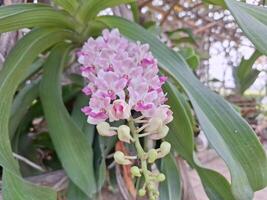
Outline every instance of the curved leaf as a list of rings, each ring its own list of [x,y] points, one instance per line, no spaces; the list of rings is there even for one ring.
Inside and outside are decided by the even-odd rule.
[[[22,119],[25,115],[35,99],[37,98],[39,89],[39,84],[40,80],[35,80],[37,81],[32,81],[34,82],[30,84],[25,86],[18,94],[15,98],[13,103],[12,108],[10,120],[10,131],[9,129],[10,134],[10,138],[12,139],[14,135],[16,130]]]
[[[75,14],[77,10],[79,7],[79,1],[77,0],[53,0],[55,3],[62,7],[70,13],[73,14]]]
[[[43,106],[46,119],[48,123],[48,127],[50,136],[63,166],[71,180],[87,195],[91,196],[96,190],[92,159],[92,149],[81,129],[83,127],[78,127],[77,125],[70,116],[63,102],[61,93],[61,84],[60,80],[62,71],[66,63],[68,54],[70,49],[69,45],[63,44],[53,49],[44,67],[44,76],[40,86],[40,95]]]
[[[224,0],[227,5],[228,9],[229,9],[239,25],[246,35],[261,53],[267,55],[267,42],[266,38],[267,26],[267,8],[251,5],[249,5],[245,3],[236,1],[237,0]]]
[[[167,155],[161,162],[161,172],[165,174],[166,178],[166,180],[161,183],[160,184],[159,190],[160,194],[160,199],[167,200],[180,200],[182,195],[181,191],[181,184],[180,179],[181,181],[180,173],[177,166],[175,159],[170,155]]]
[[[1,120],[0,127],[0,134],[1,138],[0,147],[0,164],[4,169],[4,181],[3,179],[5,189],[3,195],[11,197],[6,199],[20,199],[24,200],[33,199],[43,199],[39,193],[42,189],[39,189],[25,181],[23,181],[20,175],[18,164],[13,157],[9,137],[9,119],[11,111],[12,102],[13,96],[17,88],[27,72],[27,68],[41,52],[58,42],[71,37],[71,32],[59,29],[54,29],[38,29],[27,34],[24,38],[19,41],[10,53],[7,58],[3,68],[0,74],[0,94],[1,98],[0,105],[0,116]],[[11,185],[14,181],[14,185],[22,185],[16,188],[17,192],[14,192],[14,188],[5,186],[6,183]],[[51,191],[48,192],[46,189],[43,191],[47,192],[47,196],[44,197],[45,200],[48,195],[52,198],[55,197],[55,193]],[[23,191],[27,188],[31,188],[32,192]],[[25,194],[21,198],[21,193]]]
[[[133,40],[138,40],[142,42],[149,43],[153,54],[158,60],[161,67],[174,81],[182,86],[188,95],[192,103],[200,124],[210,143],[220,156],[223,158],[230,170],[232,181],[232,190],[236,199],[244,200],[251,199],[254,191],[259,190],[267,185],[267,161],[265,153],[256,135],[246,122],[223,98],[212,92],[200,83],[190,70],[185,62],[180,55],[173,51],[163,44],[154,36],[138,25],[118,17],[108,16],[103,17],[99,17],[98,20],[110,27],[117,27],[124,35]]]
[[[135,2],[135,0],[100,0],[102,1],[96,0],[86,0],[84,4],[81,8],[79,12],[80,12],[80,16],[83,21],[87,21],[90,19],[94,18],[100,11],[110,7],[120,6],[119,5],[128,3]]]
[[[42,27],[46,27],[50,26],[66,28],[66,27],[72,29],[74,28],[75,23],[73,18],[65,12],[56,10],[49,6],[41,4],[15,4],[12,5],[0,7],[0,32],[7,32],[16,30],[21,28]]]
[[[255,69],[252,68],[255,62],[262,54],[258,51],[256,50],[249,59],[245,60],[246,59],[242,58],[241,62],[238,67],[237,67],[233,69],[233,73],[235,77],[235,82],[239,91],[241,94],[253,84],[258,76],[258,75],[260,72],[259,70]]]
[[[201,166],[201,165],[194,154],[194,143],[192,123],[192,116],[190,108],[184,96],[173,86],[167,83],[165,89],[168,94],[168,103],[171,107],[173,111],[174,120],[170,125],[170,132],[167,137],[167,139],[172,145],[175,149],[192,167],[196,169],[200,177],[205,190],[210,200],[234,200],[230,185],[224,177],[218,173],[212,170],[207,169]]]

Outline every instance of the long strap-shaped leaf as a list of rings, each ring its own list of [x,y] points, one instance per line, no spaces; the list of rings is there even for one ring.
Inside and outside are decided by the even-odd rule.
[[[200,165],[199,162],[194,155],[194,144],[192,122],[191,120],[192,116],[190,108],[185,98],[182,94],[178,92],[176,88],[169,83],[164,90],[168,93],[168,103],[171,107],[173,111],[174,120],[170,125],[170,132],[167,137],[167,141],[171,142],[172,146],[192,167],[196,169],[201,179],[203,185],[208,196],[212,200],[234,200],[234,198],[230,186],[228,182],[223,176],[216,172],[205,168]]]
[[[159,191],[160,193],[160,199],[167,200],[180,200],[182,197],[182,189],[181,191],[182,186],[180,173],[177,166],[175,158],[172,157],[172,155],[169,155],[162,159],[160,168],[161,172],[165,174],[166,178],[166,180],[165,181],[160,183]]]
[[[61,92],[61,84],[60,80],[62,71],[66,62],[69,51],[69,47],[65,45],[61,45],[53,49],[45,65],[44,76],[40,86],[40,95],[44,110],[46,121],[47,119],[49,132],[57,153],[61,161],[63,166],[71,180],[86,194],[90,197],[96,190],[95,180],[94,176],[92,157],[92,149],[86,137],[81,130],[82,127],[78,127],[74,121],[70,116],[63,102]]]
[[[20,91],[14,100],[12,107],[11,115],[10,120],[10,130],[9,128],[10,136],[11,141],[13,137],[15,133],[15,132],[21,121],[27,112],[29,108],[32,104],[33,100],[35,100],[38,96],[39,88],[39,84],[40,80],[36,80],[31,83],[32,84],[27,85],[22,89]]]
[[[72,29],[76,23],[74,23],[74,19],[69,15],[65,12],[56,10],[49,6],[41,4],[18,4],[14,5],[0,7],[0,32],[7,32],[15,30],[22,28],[39,27],[50,26],[68,28]]]
[[[249,38],[259,51],[266,55],[267,55],[267,42],[266,38],[267,26],[267,8],[265,7],[261,7],[253,5],[249,5],[245,3],[236,1],[237,0],[225,0],[225,2],[228,8],[231,12],[235,18],[240,27],[244,32],[248,38]]]
[[[209,141],[217,152],[224,160],[230,169],[232,180],[232,189],[236,199],[244,200],[252,198],[252,192],[261,189],[267,185],[267,162],[266,155],[255,134],[244,119],[242,119],[238,113],[223,98],[212,92],[200,83],[190,70],[184,60],[176,53],[163,44],[153,35],[138,25],[121,18],[110,16],[97,18],[99,21],[110,27],[118,27],[123,34],[131,39],[149,43],[154,56],[158,59],[159,63],[163,70],[167,73],[184,88],[192,103],[200,124],[206,135]]]
[[[55,193],[51,193],[51,191],[43,190],[48,194],[43,197],[39,196],[42,189],[38,189],[34,186],[22,180],[20,176],[18,164],[13,157],[9,137],[9,120],[13,96],[18,86],[24,77],[24,74],[27,73],[27,68],[32,63],[39,53],[45,50],[49,47],[58,42],[71,37],[72,33],[68,31],[59,29],[38,29],[30,33],[20,40],[10,53],[0,74],[0,94],[1,98],[0,103],[0,120],[1,118],[0,127],[0,164],[4,169],[4,188],[5,186],[4,195],[11,197],[6,199],[21,199],[25,200],[32,199],[52,199],[55,197]],[[31,193],[27,192],[29,188],[33,189]],[[14,181],[15,188],[11,186]],[[11,187],[6,187],[5,183],[10,186]]]

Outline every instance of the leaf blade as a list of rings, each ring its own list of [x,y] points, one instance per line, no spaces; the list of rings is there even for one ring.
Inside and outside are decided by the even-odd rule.
[[[88,196],[91,196],[96,190],[92,161],[92,149],[81,129],[73,120],[70,116],[62,100],[60,79],[63,68],[66,62],[66,59],[69,52],[69,46],[61,45],[53,50],[45,65],[44,76],[40,86],[40,95],[45,115],[48,125],[49,133],[54,144],[57,153],[61,161],[63,166],[71,180]],[[50,94],[46,92],[50,90]],[[62,142],[62,138],[64,138],[64,142]]]
[[[267,55],[267,42],[265,34],[267,31],[267,8],[251,5],[249,5],[245,3],[236,1],[237,0],[225,0],[225,2],[228,8],[229,9],[239,25],[246,35],[261,53]]]
[[[57,27],[68,28],[73,29],[73,24],[75,24],[72,18],[66,13],[62,11],[57,11],[51,7],[46,5],[38,4],[16,4],[12,5],[0,7],[0,32],[7,32],[16,30],[21,28],[42,27],[52,26]]]
[[[182,197],[181,183],[180,171],[179,173],[178,167],[174,158],[170,155],[167,156],[161,160],[161,172],[165,174],[166,178],[166,179],[164,182],[160,183],[159,191],[160,193],[160,199],[176,200],[180,200]]]

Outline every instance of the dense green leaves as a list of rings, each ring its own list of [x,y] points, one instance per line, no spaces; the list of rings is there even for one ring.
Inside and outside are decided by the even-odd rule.
[[[40,4],[18,4],[16,5],[12,5],[8,6],[0,7],[0,32],[7,32],[16,30],[21,28],[42,27],[46,26],[63,27],[63,28],[67,27],[73,29],[76,24],[73,19],[63,11],[59,11],[52,8],[52,7]]]
[[[255,134],[249,126],[231,106],[223,98],[212,92],[200,83],[189,69],[183,59],[177,54],[164,45],[154,36],[139,26],[126,20],[116,17],[100,17],[98,20],[110,27],[118,27],[123,34],[131,39],[149,43],[154,56],[158,59],[159,63],[162,68],[176,83],[181,85],[189,96],[201,126],[205,133],[210,143],[220,156],[224,159],[230,170],[232,178],[232,190],[236,199],[244,200],[252,198],[253,192],[267,186],[267,162],[265,153]]]
[[[177,166],[176,161],[171,155],[167,155],[161,162],[161,166],[160,168],[162,173],[164,173],[166,177],[166,179],[164,182],[160,183],[159,191],[160,193],[160,199],[165,200],[180,200],[182,196],[181,183],[181,179],[179,171]]]
[[[237,0],[225,0],[225,4],[226,3],[228,8],[231,12],[235,18],[240,27],[251,41],[261,53],[267,55],[267,42],[266,38],[267,26],[267,8],[251,5],[249,5],[245,3],[236,1]]]
[[[52,45],[58,42],[71,37],[71,33],[68,31],[57,29],[50,28],[45,30],[41,29],[36,30],[30,33],[20,40],[10,53],[6,60],[3,68],[0,74],[0,94],[1,98],[0,105],[1,120],[0,127],[1,140],[0,147],[0,164],[4,169],[4,183],[12,184],[12,182],[19,187],[17,187],[17,193],[14,193],[12,187],[9,187],[4,190],[4,196],[9,195],[14,195],[14,198],[7,198],[10,199],[21,199],[25,200],[35,198],[40,195],[40,190],[33,186],[21,180],[18,165],[13,157],[9,137],[9,119],[11,111],[12,99],[15,92],[21,81],[25,78],[24,74],[26,74],[28,66],[34,61],[38,54],[45,50]],[[27,193],[27,198],[22,197],[18,196],[22,193]],[[33,191],[30,193],[23,190],[30,187]],[[47,194],[54,198],[55,194],[52,192]],[[22,183],[21,187],[18,186]]]
[[[235,78],[235,82],[238,90],[237,91],[241,94],[253,84],[257,78],[260,71],[252,68],[255,62],[262,54],[258,51],[256,50],[248,60],[244,60],[246,59],[242,58],[241,62],[238,67],[237,67],[233,69],[233,73]]]
[[[44,76],[40,86],[40,95],[44,110],[46,121],[47,119],[49,132],[57,153],[61,161],[63,166],[71,180],[86,194],[90,197],[96,190],[95,180],[92,160],[92,150],[91,145],[86,138],[81,129],[70,116],[63,102],[61,92],[61,83],[60,81],[61,73],[66,63],[70,49],[68,45],[63,44],[56,47],[52,51],[45,65]]]

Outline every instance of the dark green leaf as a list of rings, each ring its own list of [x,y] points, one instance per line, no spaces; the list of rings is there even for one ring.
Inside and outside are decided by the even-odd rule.
[[[232,14],[235,18],[240,27],[251,41],[261,53],[267,55],[267,42],[266,38],[267,26],[267,8],[251,5],[249,5],[245,3],[236,1],[237,0],[225,0],[225,4],[226,3],[228,8],[231,12]]]
[[[134,3],[130,3],[132,14],[135,22],[138,23],[140,21],[139,8],[137,2],[132,2]]]
[[[212,200],[223,200],[225,199],[230,200],[234,200],[234,198],[230,186],[228,182],[223,176],[216,172],[202,167],[194,154],[194,144],[192,122],[192,114],[190,107],[188,103],[182,94],[173,86],[167,84],[166,88],[165,88],[168,94],[168,103],[171,107],[173,111],[174,120],[170,125],[170,132],[167,137],[167,141],[171,142],[172,146],[192,167],[196,169],[201,179],[203,185],[208,196]]]
[[[25,86],[19,93],[16,97],[13,103],[12,108],[10,122],[10,138],[13,138],[13,136],[18,126],[22,119],[25,115],[35,99],[37,98],[39,89],[39,80],[37,80],[30,84]]]
[[[161,164],[161,172],[165,174],[166,178],[166,179],[164,182],[160,183],[159,191],[160,193],[160,199],[167,200],[180,200],[182,195],[181,184],[181,180],[180,173],[177,166],[175,159],[170,155],[169,155],[162,159]]]
[[[235,82],[237,86],[239,93],[241,93],[241,94],[253,84],[258,76],[258,74],[261,72],[255,69],[252,69],[253,65],[258,58],[262,55],[259,51],[256,50],[249,59],[245,60],[243,57],[240,64],[237,68],[234,68],[234,72]]]
[[[184,48],[179,51],[179,52],[184,58],[190,67],[191,69],[196,70],[200,63],[199,57],[196,53],[193,48]]]
[[[63,166],[71,180],[86,194],[90,197],[96,190],[92,159],[92,149],[81,129],[73,120],[70,116],[63,102],[61,93],[61,82],[60,84],[61,73],[66,63],[70,49],[68,45],[63,44],[56,47],[51,53],[45,65],[44,76],[40,86],[40,95],[44,110],[46,121],[47,119],[49,132],[59,158],[61,161]]]
[[[12,5],[8,6],[0,7],[0,32],[7,32],[12,31],[23,28],[40,27],[47,27],[49,26],[67,28],[73,29],[75,24],[73,19],[63,11],[58,11],[49,6],[40,4],[19,4],[17,5]]]

